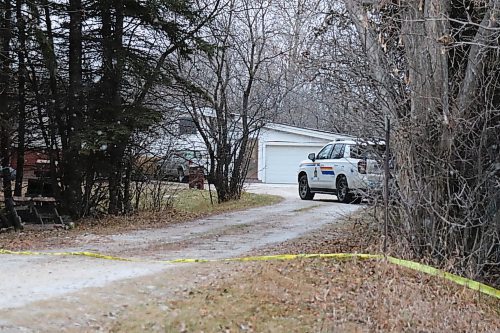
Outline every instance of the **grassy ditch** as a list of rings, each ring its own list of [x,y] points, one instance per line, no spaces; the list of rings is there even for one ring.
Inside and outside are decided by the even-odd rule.
[[[163,332],[408,332],[495,332],[500,326],[500,302],[440,279],[377,261],[339,261],[323,259],[282,261],[237,264],[214,264],[214,270],[230,272],[215,280],[208,282],[203,286],[179,292],[175,299],[157,300],[164,306],[158,307],[156,302],[128,309],[110,328],[110,332],[141,332],[145,330]]]
[[[303,260],[292,262],[282,262],[253,265],[251,274],[240,278],[232,283],[228,281],[216,284],[214,288],[202,290],[181,301],[171,303],[173,311],[166,315],[165,322],[167,332],[185,329],[189,332],[249,331],[254,332],[323,332],[346,331],[350,332],[375,331],[393,332],[412,331],[476,331],[491,332],[500,327],[500,312],[494,310],[494,304],[482,303],[478,295],[437,279],[375,262],[337,262],[329,260]]]
[[[449,281],[379,261],[315,259],[300,260],[212,264],[212,272],[218,272],[215,278],[207,279],[204,285],[198,284],[171,297],[157,299],[144,306],[128,308],[110,328],[111,332],[141,332],[146,330],[157,332],[496,332],[500,326],[500,301],[457,285]],[[354,221],[336,224],[303,237],[257,251],[253,254],[359,252],[376,252],[378,238],[361,220],[363,214],[354,214]]]

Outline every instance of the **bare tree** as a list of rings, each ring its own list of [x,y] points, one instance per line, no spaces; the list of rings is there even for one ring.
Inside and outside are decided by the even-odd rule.
[[[349,77],[352,82],[366,82],[367,101],[372,99],[379,110],[379,124],[383,115],[390,115],[395,126],[393,141],[397,165],[395,172],[397,190],[394,197],[392,233],[397,245],[418,257],[427,257],[439,265],[452,262],[454,271],[475,277],[498,274],[500,258],[499,211],[500,204],[499,151],[500,125],[498,40],[500,31],[496,17],[500,14],[500,1],[447,1],[433,0],[414,2],[384,1],[380,2],[349,0],[342,5],[334,4],[330,15],[332,19],[327,30],[342,27],[356,37],[357,65],[366,71],[362,74],[350,65],[348,69],[339,73],[332,71],[332,81],[342,81]],[[348,49],[342,48],[339,54],[344,54]]]
[[[284,49],[272,41],[277,35],[277,27],[272,19],[276,9],[267,1],[231,0],[226,3],[225,9],[212,24],[207,32],[210,37],[208,41],[213,45],[211,50],[205,54],[199,53],[193,64],[181,64],[184,76],[179,80],[192,92],[187,99],[181,97],[184,105],[190,114],[207,148],[210,161],[209,180],[215,185],[220,202],[239,199],[248,168],[250,153],[256,144],[256,140],[259,130],[273,115],[280,97],[281,83],[281,76],[275,59],[283,55]]]

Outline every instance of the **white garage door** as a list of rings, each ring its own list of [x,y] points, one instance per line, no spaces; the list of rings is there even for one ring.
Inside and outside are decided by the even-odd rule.
[[[267,145],[265,153],[265,183],[297,183],[297,171],[301,161],[307,159],[308,154],[312,152],[319,152],[323,145],[315,146],[283,146]]]

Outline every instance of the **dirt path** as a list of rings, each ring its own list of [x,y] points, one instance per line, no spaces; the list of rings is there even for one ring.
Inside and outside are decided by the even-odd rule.
[[[107,236],[85,235],[78,241],[81,246],[53,251],[90,251],[129,257],[154,259],[201,258],[213,259],[240,256],[257,248],[285,241],[306,234],[357,210],[361,206],[336,203],[331,196],[319,196],[315,201],[301,201],[296,195],[296,186],[274,186],[258,184],[250,186],[249,191],[281,195],[286,199],[278,205],[219,215],[161,229],[154,229]],[[4,313],[0,317],[0,331],[16,332],[49,331],[57,327],[42,325],[37,318],[44,318],[51,307],[44,303],[53,301],[62,305],[70,299],[78,303],[82,311],[89,305],[88,300],[94,293],[118,296],[118,287],[131,288],[127,283],[144,285],[146,280],[169,276],[172,282],[163,293],[167,294],[177,288],[176,280],[195,275],[203,276],[210,275],[211,269],[205,266],[168,265],[152,263],[134,263],[102,260],[82,257],[15,256],[3,255],[0,259],[0,282],[0,310]],[[135,292],[124,292],[128,303],[140,298]],[[71,330],[84,331],[85,321],[81,318]],[[51,305],[54,311],[61,314],[69,311],[67,307]],[[29,309],[38,312],[37,316],[25,313]],[[183,283],[194,283],[195,279],[186,278]],[[64,321],[58,324],[58,330],[64,326]],[[48,309],[44,315],[42,308]],[[144,280],[140,283],[137,278]]]

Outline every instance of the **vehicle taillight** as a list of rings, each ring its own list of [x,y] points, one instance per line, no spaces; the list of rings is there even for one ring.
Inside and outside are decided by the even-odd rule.
[[[364,160],[358,162],[358,172],[361,174],[366,174],[367,164],[368,163]]]

